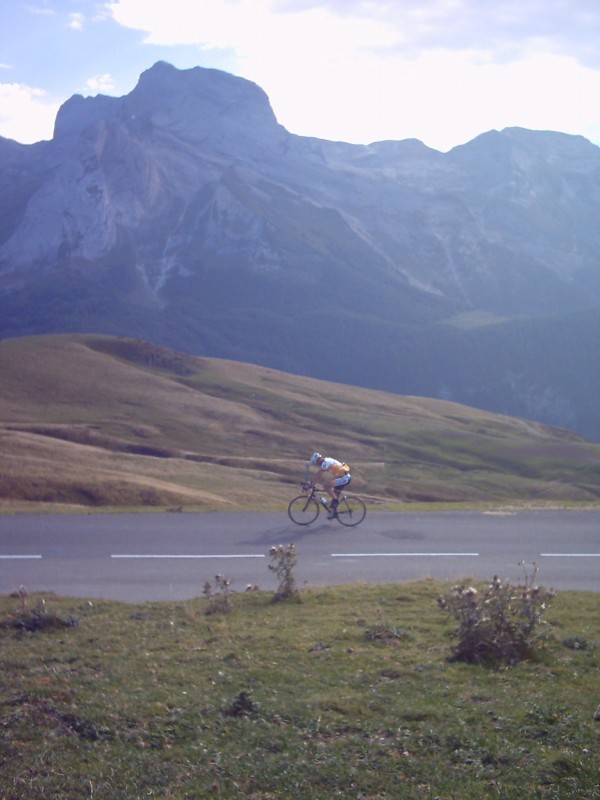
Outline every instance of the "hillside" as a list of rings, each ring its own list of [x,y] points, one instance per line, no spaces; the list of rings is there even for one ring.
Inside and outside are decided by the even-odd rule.
[[[306,459],[314,449],[344,458],[353,466],[354,487],[380,508],[401,503],[600,500],[600,447],[570,432],[477,410],[446,401],[401,396],[321,381],[231,361],[194,357],[141,341],[89,335],[59,335],[0,341],[0,429],[2,464],[0,495],[3,508],[88,506],[105,507],[239,508],[284,509],[302,477]]]

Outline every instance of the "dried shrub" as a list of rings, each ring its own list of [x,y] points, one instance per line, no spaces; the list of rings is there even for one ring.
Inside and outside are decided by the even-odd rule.
[[[568,637],[563,640],[562,643],[567,648],[575,650],[595,650],[595,645],[587,640],[583,638],[576,636],[571,636],[573,637]]]
[[[297,562],[297,552],[294,544],[280,545],[271,547],[269,551],[270,560],[269,569],[276,573],[278,581],[278,587],[274,597],[275,602],[295,597],[294,598],[298,599],[298,591],[296,585],[296,581],[293,572]]]
[[[78,626],[79,618],[70,616],[64,618],[50,611],[45,600],[41,598],[34,609],[29,610],[29,596],[25,587],[21,586],[18,593],[20,611],[8,620],[0,622],[0,628],[10,628],[31,633],[61,629]]]
[[[227,707],[223,710],[223,714],[227,716],[238,717],[244,717],[257,715],[258,707],[256,703],[252,700],[249,692],[242,690]]]
[[[409,631],[384,623],[377,623],[365,631],[365,639],[370,642],[391,643],[396,643],[402,640],[407,640],[413,638]]]
[[[539,627],[546,624],[543,616],[555,596],[554,590],[534,585],[538,567],[534,564],[530,575],[524,567],[524,580],[521,586],[503,582],[495,575],[489,586],[480,591],[471,586],[460,585],[453,588],[449,595],[438,597],[438,606],[458,620],[458,627],[455,633],[458,642],[453,649],[453,660],[494,665],[506,664],[512,665],[532,655],[541,638]]]
[[[203,596],[209,601],[205,612],[207,615],[228,613],[232,610],[231,585],[231,580],[219,574],[214,577],[214,584],[209,581],[206,581],[203,588]]]

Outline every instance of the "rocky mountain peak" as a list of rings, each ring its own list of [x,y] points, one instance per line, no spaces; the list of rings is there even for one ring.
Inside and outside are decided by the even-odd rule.
[[[216,148],[259,146],[261,150],[278,145],[286,133],[278,124],[265,92],[254,83],[215,69],[194,68],[181,71],[164,62],[159,62],[142,74],[136,87],[123,101],[120,116],[134,130],[157,130],[193,142],[205,142]]]
[[[94,97],[84,97],[80,95],[74,95],[60,107],[55,123],[53,140],[56,145],[71,144],[90,126],[99,122],[103,123],[113,118],[116,114],[120,104],[120,99],[101,95]]]
[[[85,98],[77,94],[64,103],[57,115],[54,138],[57,145],[71,143],[93,125],[122,124],[137,138],[147,138],[157,132],[193,142],[206,142],[215,147],[243,147],[252,142],[261,148],[279,146],[286,133],[277,122],[265,92],[252,82],[215,69],[194,68],[181,71],[162,60],[143,73],[133,91],[122,99],[100,95]]]

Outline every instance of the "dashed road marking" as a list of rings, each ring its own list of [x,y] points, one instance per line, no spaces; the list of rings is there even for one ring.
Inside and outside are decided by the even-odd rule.
[[[43,555],[33,554],[35,555],[25,554],[0,554],[0,559],[5,560],[18,560],[41,559]]]
[[[539,557],[552,557],[567,558],[572,557],[591,558],[600,557],[600,553],[541,553]]]
[[[357,558],[372,557],[478,557],[480,553],[470,552],[401,552],[376,552],[374,553],[334,553],[330,556],[334,558],[349,557]]]
[[[111,558],[116,559],[233,559],[256,558],[265,558],[264,554],[175,554],[111,554]]]

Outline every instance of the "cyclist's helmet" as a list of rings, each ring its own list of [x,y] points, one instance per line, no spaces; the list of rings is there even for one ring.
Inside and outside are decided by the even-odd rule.
[[[322,458],[321,454],[317,452],[314,452],[311,457],[310,462],[311,465],[316,465],[318,461],[318,460]]]

